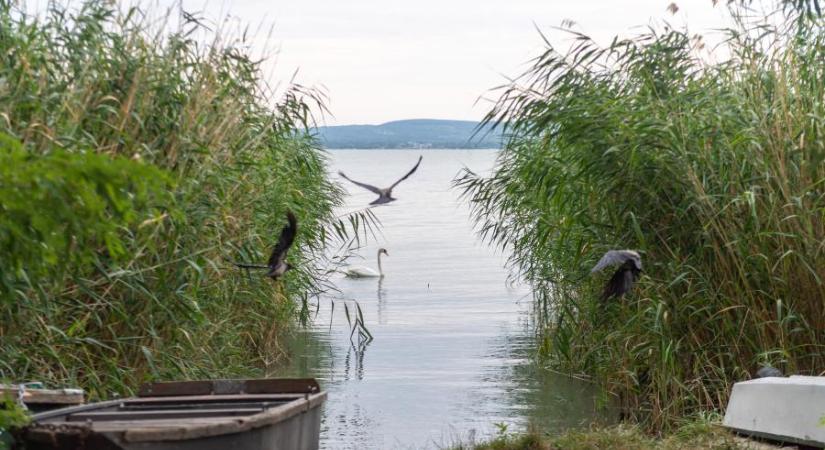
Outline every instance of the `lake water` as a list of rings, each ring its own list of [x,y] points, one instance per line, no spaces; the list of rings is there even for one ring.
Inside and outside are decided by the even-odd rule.
[[[532,361],[531,297],[528,286],[507,284],[506,257],[480,242],[474,234],[467,207],[458,202],[458,192],[451,188],[451,181],[465,165],[478,173],[489,173],[497,152],[489,150],[331,150],[331,172],[344,171],[350,178],[383,187],[391,184],[413,166],[419,154],[424,158],[417,172],[393,191],[398,201],[372,209],[382,222],[382,236],[358,251],[365,258],[352,263],[376,269],[376,249],[384,246],[390,254],[383,258],[384,279],[336,279],[340,293],[320,301],[319,313],[310,329],[300,332],[291,345],[291,366],[275,374],[316,377],[328,393],[321,430],[322,448],[343,449],[438,448],[494,435],[500,423],[515,431],[534,424],[551,431],[589,423],[598,415],[592,386],[537,368]],[[356,300],[374,340],[362,348],[352,344],[343,305]],[[336,176],[350,192],[344,212],[364,207],[377,196]]]

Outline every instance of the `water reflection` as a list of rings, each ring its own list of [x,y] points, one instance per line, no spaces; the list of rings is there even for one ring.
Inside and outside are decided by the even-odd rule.
[[[364,368],[364,356],[366,352],[367,344],[363,344],[357,348],[354,344],[349,349],[345,358],[345,366],[344,371],[345,375],[344,380],[350,380],[350,375],[353,363],[354,365],[354,375],[356,380],[363,380]]]
[[[463,164],[479,172],[491,167],[495,154],[490,151],[424,151],[423,165],[407,185],[399,184],[399,202],[374,210],[383,223],[383,239],[363,249],[362,254],[373,255],[379,246],[388,248],[392,256],[383,260],[385,279],[337,279],[340,296],[321,299],[314,327],[296,335],[289,347],[293,353],[289,367],[274,371],[272,375],[315,376],[329,393],[322,428],[322,448],[423,448],[449,445],[456,437],[485,436],[495,433],[497,422],[519,429],[532,422],[551,430],[584,424],[601,415],[591,386],[541,369],[533,364],[530,292],[523,286],[507,284],[503,257],[475,241],[465,208],[457,202],[449,182]],[[399,171],[419,152],[397,151],[335,151],[332,170],[358,168],[362,176],[380,182],[383,174]],[[364,339],[351,329],[356,301],[373,340]],[[368,204],[371,193],[351,190],[350,205]],[[345,317],[344,304],[349,305],[350,321]]]
[[[383,285],[383,278],[379,278],[378,281],[376,296],[378,301],[377,304],[378,324],[382,325],[387,325],[386,298],[387,292]]]

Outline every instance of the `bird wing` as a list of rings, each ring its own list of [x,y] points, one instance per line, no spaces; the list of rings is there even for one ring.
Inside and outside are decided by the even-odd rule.
[[[622,264],[628,260],[634,260],[637,264],[638,268],[641,269],[641,262],[637,253],[632,251],[624,250],[610,250],[605,253],[596,265],[591,270],[591,274],[600,271],[609,266]]]
[[[620,298],[632,289],[635,279],[633,274],[630,270],[620,269],[616,272],[615,272],[605,287],[602,294],[602,301],[605,301],[612,297]]]
[[[368,190],[379,195],[383,195],[382,190],[374,186],[368,184],[355,181],[346,176],[343,172],[339,171],[338,174],[344,178],[352,183]]]
[[[290,210],[287,213],[288,224],[282,229],[278,242],[274,248],[268,261],[268,265],[270,268],[275,267],[280,263],[282,263],[286,257],[286,254],[293,242],[297,231],[297,221],[294,215]]]
[[[406,179],[414,173],[417,169],[421,162],[423,158],[423,156],[419,156],[419,158],[415,166],[405,175],[393,184],[390,186],[389,190],[391,190],[400,183]]]

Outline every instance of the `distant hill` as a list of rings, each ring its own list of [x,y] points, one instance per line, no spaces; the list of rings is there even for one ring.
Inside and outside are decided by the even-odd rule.
[[[495,133],[479,133],[473,136],[479,122],[467,121],[424,119],[415,119],[388,122],[380,125],[353,125],[320,127],[316,130],[323,147],[331,149],[351,148],[368,149],[385,148],[389,149],[410,148],[458,148],[462,149],[483,148],[499,148],[501,139],[498,129]]]

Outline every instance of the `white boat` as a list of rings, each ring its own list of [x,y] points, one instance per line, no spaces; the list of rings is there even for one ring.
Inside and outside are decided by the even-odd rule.
[[[733,388],[724,419],[723,425],[739,433],[771,440],[817,447],[825,447],[825,377],[805,376],[793,376],[789,377],[768,377],[736,383]]]

